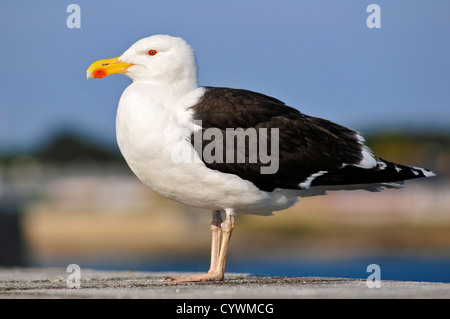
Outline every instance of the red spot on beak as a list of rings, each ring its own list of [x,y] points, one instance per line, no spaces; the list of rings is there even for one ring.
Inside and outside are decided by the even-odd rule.
[[[97,70],[96,70],[92,73],[92,77],[95,78],[102,78],[106,76],[107,75],[105,70],[103,69],[99,69]]]

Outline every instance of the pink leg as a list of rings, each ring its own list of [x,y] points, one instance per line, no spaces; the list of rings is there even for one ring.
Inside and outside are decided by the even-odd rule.
[[[220,211],[213,211],[212,216],[212,221],[210,227],[212,234],[211,257],[210,270],[207,272],[212,274],[217,267],[219,256],[220,249],[221,233],[221,226],[222,220],[221,216]]]
[[[213,211],[213,219],[211,225],[212,235],[211,258],[211,262],[210,269],[207,274],[189,276],[185,276],[174,278],[169,278],[166,280],[173,282],[188,282],[211,281],[221,281],[224,279],[225,269],[225,263],[228,246],[234,226],[234,211],[230,210],[226,210],[226,216],[225,221],[222,221],[219,211]],[[220,236],[222,232],[222,240],[220,241]],[[221,247],[219,249],[219,242]]]

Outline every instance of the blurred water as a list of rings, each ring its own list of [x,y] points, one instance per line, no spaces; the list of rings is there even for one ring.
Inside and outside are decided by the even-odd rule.
[[[287,262],[241,261],[236,261],[230,265],[229,270],[238,272],[248,270],[256,274],[290,276],[308,276],[331,277],[354,278],[367,278],[371,273],[366,272],[367,266],[371,264],[376,264],[380,266],[382,280],[417,281],[440,282],[450,282],[450,258],[427,258],[425,259],[417,257],[387,257],[379,256],[375,257],[354,258],[343,260],[329,260],[325,261],[316,259],[292,260]]]

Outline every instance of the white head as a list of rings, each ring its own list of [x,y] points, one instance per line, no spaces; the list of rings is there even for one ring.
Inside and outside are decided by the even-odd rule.
[[[111,59],[102,60],[95,62],[87,69],[87,78],[102,78],[108,75],[118,73],[122,73],[128,76],[134,81],[145,81],[165,85],[171,85],[180,82],[189,82],[196,85],[197,81],[197,67],[195,57],[192,49],[184,39],[167,35],[155,35],[141,39],[135,43],[119,57]]]

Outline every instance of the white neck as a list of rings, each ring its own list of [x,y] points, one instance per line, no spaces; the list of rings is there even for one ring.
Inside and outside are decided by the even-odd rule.
[[[194,90],[198,87],[197,83],[197,79],[188,78],[186,79],[168,83],[156,81],[144,80],[133,80],[133,84],[144,85],[153,90],[158,91],[158,90],[166,94],[171,95],[183,95]]]
[[[126,89],[136,92],[147,101],[143,103],[149,107],[163,107],[171,113],[175,114],[187,108],[187,104],[194,103],[187,101],[188,96],[198,88],[196,81],[195,82],[183,81],[176,82],[169,85],[161,83],[148,81],[135,81]],[[188,106],[194,105],[192,104]]]

